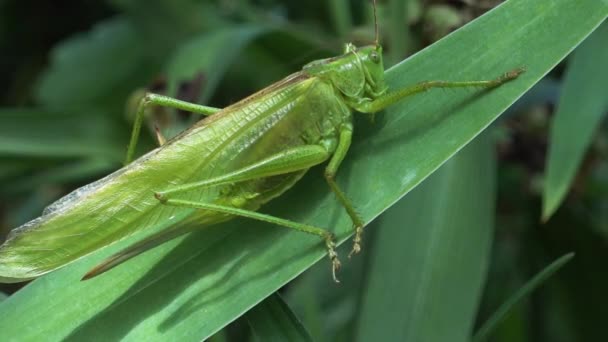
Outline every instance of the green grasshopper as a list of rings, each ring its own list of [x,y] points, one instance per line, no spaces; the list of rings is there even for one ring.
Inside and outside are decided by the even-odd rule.
[[[100,180],[76,190],[48,207],[40,217],[13,230],[4,244],[0,246],[0,282],[24,281],[48,273],[127,236],[150,227],[155,222],[171,222],[169,228],[152,235],[107,259],[86,274],[83,279],[98,275],[145,251],[193,230],[237,217],[246,217],[318,236],[324,242],[332,267],[333,280],[337,281],[336,272],[340,266],[333,234],[325,229],[256,212],[262,205],[288,191],[311,167],[328,162],[323,176],[351,219],[354,227],[352,254],[360,252],[364,222],[345,193],[335,181],[336,174],[349,149],[353,132],[353,112],[371,115],[407,97],[433,88],[496,87],[519,76],[522,70],[514,70],[492,80],[470,81],[429,81],[390,91],[385,83],[382,52],[376,24],[376,39],[373,45],[358,48],[348,43],[342,55],[305,64],[302,70],[224,109],[213,108],[150,93],[143,98],[139,105],[124,167]],[[169,107],[209,116],[176,137],[136,160],[132,160],[146,109],[152,105]]]

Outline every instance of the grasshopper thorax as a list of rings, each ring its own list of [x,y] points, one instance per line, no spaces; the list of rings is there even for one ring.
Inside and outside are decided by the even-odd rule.
[[[302,70],[311,76],[318,77],[330,83],[341,93],[347,98],[354,100],[372,100],[384,93],[387,89],[384,78],[384,71],[382,53],[382,47],[379,45],[372,45],[359,48],[350,43],[346,45],[344,54],[340,56],[314,61],[304,66]]]

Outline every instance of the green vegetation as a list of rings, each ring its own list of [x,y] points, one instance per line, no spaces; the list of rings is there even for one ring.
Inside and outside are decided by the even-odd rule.
[[[491,91],[433,90],[399,104],[376,116],[373,125],[363,118],[356,122],[354,144],[337,178],[367,222],[362,255],[344,261],[340,285],[334,285],[318,239],[245,220],[238,220],[169,242],[91,281],[79,282],[80,276],[102,259],[142,237],[134,236],[24,286],[0,285],[0,323],[0,336],[21,340],[200,340],[212,336],[212,340],[366,340],[467,341],[483,326],[483,337],[493,341],[592,340],[601,339],[608,298],[603,293],[608,283],[602,267],[608,255],[608,189],[605,128],[601,120],[608,109],[605,95],[606,53],[608,2],[593,0],[511,0],[481,16],[490,1],[436,2],[385,0],[378,5],[381,39],[394,66],[387,71],[388,86],[399,87],[425,80],[468,80],[492,78],[520,66],[527,70],[517,81]],[[217,107],[226,106],[298,69],[308,61],[338,54],[346,41],[361,45],[373,41],[371,6],[367,1],[184,1],[114,0],[59,9],[47,4],[32,8],[18,2],[3,3],[0,30],[4,64],[0,66],[6,90],[0,94],[0,235],[36,216],[53,200],[120,167],[128,142],[136,102],[145,89]],[[314,168],[293,190],[261,210],[270,214],[333,229],[344,242],[351,225],[322,178],[322,168]],[[153,110],[138,155],[154,147],[154,125],[170,138],[199,119],[182,112]],[[338,251],[345,257],[352,245],[346,242]],[[430,44],[468,21],[472,21],[436,43]],[[547,181],[542,184],[545,161],[549,164]]]

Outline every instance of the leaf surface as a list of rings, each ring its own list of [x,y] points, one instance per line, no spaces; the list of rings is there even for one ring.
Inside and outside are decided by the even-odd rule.
[[[0,304],[0,331],[9,336],[18,336],[23,340],[79,340],[95,338],[107,340],[166,340],[197,341],[207,338],[260,302],[320,259],[324,258],[324,248],[317,238],[246,220],[235,220],[165,244],[100,277],[84,282],[78,280],[91,267],[105,257],[133,241],[127,240],[35,281]],[[515,81],[491,91],[456,90],[432,91],[393,106],[368,130],[359,125],[355,143],[338,175],[338,181],[356,204],[366,221],[371,221],[421,182],[482,131],[503,111],[548,72],[602,22],[608,14],[608,2],[595,0],[559,1],[511,0],[442,40],[389,70],[386,75],[389,86],[395,88],[430,79],[457,80],[488,79],[517,67],[526,67],[527,72]],[[314,169],[290,192],[263,210],[274,215],[331,228],[342,241],[351,234],[351,224],[322,179],[322,169]],[[324,260],[328,269],[327,286],[332,286],[328,261]]]
[[[549,151],[546,170],[546,177],[543,194],[543,210],[542,217],[545,221],[555,212],[566,195],[582,162],[586,151],[601,120],[608,111],[608,69],[605,64],[608,59],[608,23],[604,23],[586,40],[574,52],[563,83],[561,95],[551,126]]]

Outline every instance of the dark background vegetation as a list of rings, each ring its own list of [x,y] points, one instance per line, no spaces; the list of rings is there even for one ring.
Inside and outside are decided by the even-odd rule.
[[[325,1],[140,1],[136,0],[80,1],[0,1],[0,149],[0,242],[10,229],[39,215],[46,205],[69,191],[101,177],[120,166],[130,130],[134,101],[146,89],[220,107],[231,103],[283,77],[313,59],[339,54],[344,42],[372,42],[371,8],[366,1],[341,2],[349,11],[327,5]],[[570,251],[577,253],[574,259],[516,307],[492,335],[495,341],[594,341],[606,336],[604,322],[608,314],[608,298],[604,293],[608,283],[605,261],[608,257],[608,195],[606,123],[599,124],[570,191],[559,210],[546,222],[541,221],[543,181],[552,119],[557,104],[566,62],[560,65],[494,124],[498,161],[496,226],[489,271],[478,318],[479,325],[525,282],[553,260]],[[500,1],[410,1],[407,7],[380,0],[380,29],[389,64],[397,62],[492,8]],[[327,340],[347,340],[352,335],[360,285],[366,276],[367,252],[346,271],[350,284],[330,290],[320,286],[314,294],[307,290],[317,277],[328,277],[325,266],[315,267],[281,291],[313,336]],[[222,29],[226,31],[203,42],[211,47],[194,58],[204,59],[204,68],[192,69],[187,58],[168,67],[167,62],[192,37],[204,31],[216,32]],[[169,136],[196,121],[186,114],[155,110],[149,119]],[[239,35],[229,31],[234,23],[274,22],[281,30],[269,33],[246,31]],[[240,339],[250,334],[246,324],[237,320],[222,338]],[[407,19],[396,24],[385,17],[395,8],[407,13]],[[155,146],[151,128],[140,147],[142,152]],[[1,285],[0,292],[10,295],[22,285]],[[366,238],[373,242],[376,230],[371,228]],[[315,310],[310,309],[310,301],[316,301]]]

